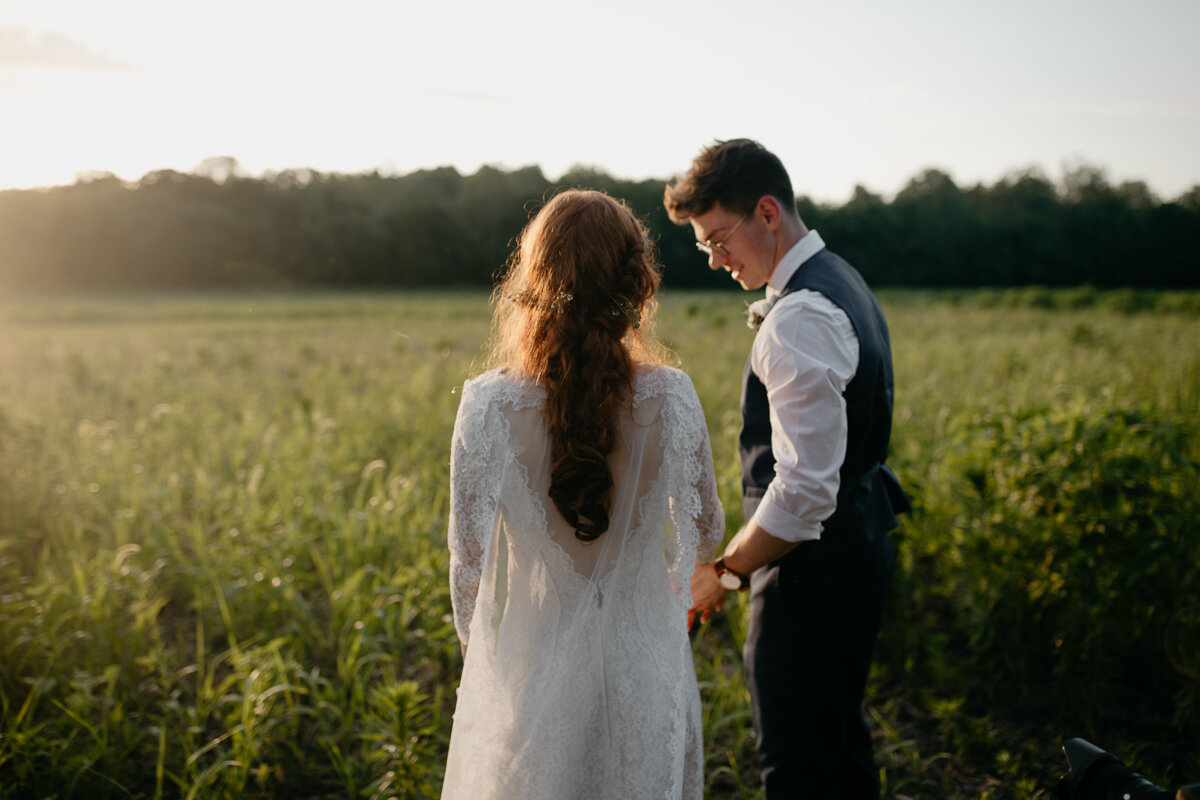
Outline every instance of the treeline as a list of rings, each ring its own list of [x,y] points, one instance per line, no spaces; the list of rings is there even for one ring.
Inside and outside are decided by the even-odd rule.
[[[0,290],[112,290],[185,287],[404,287],[487,286],[504,263],[512,241],[537,205],[559,186],[598,188],[627,200],[654,231],[666,268],[665,283],[677,287],[729,287],[727,276],[711,274],[694,246],[691,229],[672,226],[661,207],[664,180],[623,181],[594,169],[576,168],[551,181],[536,166],[508,171],[486,166],[467,176],[447,166],[398,176],[327,174],[295,169],[254,178],[241,175],[233,158],[208,159],[196,172],[154,171],[133,184],[103,173],[61,188],[0,191]],[[1017,285],[1180,288],[1200,286],[1200,184],[1172,202],[1159,201],[1141,181],[1111,185],[1098,167],[1081,166],[1067,172],[1059,185],[1035,169],[1011,175],[990,186],[959,187],[945,171],[928,170],[915,177],[890,201],[859,186],[851,200],[837,207],[798,198],[802,217],[876,286],[1013,286]]]

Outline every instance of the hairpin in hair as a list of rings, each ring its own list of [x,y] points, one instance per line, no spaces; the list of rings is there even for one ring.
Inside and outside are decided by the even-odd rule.
[[[623,297],[616,297],[615,304],[611,309],[612,316],[617,316],[624,315],[627,320],[634,329],[640,328],[641,314],[637,307],[629,300]]]
[[[561,291],[559,291],[555,297],[550,303],[550,308],[557,314],[563,314],[569,304],[573,299],[573,293]]]

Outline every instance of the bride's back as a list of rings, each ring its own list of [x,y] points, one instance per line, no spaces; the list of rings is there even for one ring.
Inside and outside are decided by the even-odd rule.
[[[544,532],[538,520],[523,520],[509,531],[510,537],[543,536],[564,554],[579,577],[599,582],[621,562],[622,555],[639,532],[646,539],[647,525],[657,526],[660,542],[666,515],[665,496],[655,501],[651,494],[655,487],[664,488],[658,480],[663,463],[663,395],[641,397],[636,407],[631,401],[618,417],[616,442],[608,461],[614,485],[608,530],[594,541],[586,542],[576,537],[574,529],[555,509],[549,498],[552,444],[539,408],[507,408],[504,413],[514,442],[520,447],[515,460],[525,474],[525,484],[536,502],[538,517],[544,519]],[[506,508],[506,517],[514,511]]]

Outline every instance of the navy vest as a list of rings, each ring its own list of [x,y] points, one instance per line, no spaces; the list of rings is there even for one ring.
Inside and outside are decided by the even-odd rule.
[[[882,310],[861,275],[843,259],[823,248],[798,269],[780,294],[784,295],[803,289],[820,292],[847,314],[859,341],[859,365],[844,394],[848,419],[848,441],[834,513],[824,521],[821,540],[834,546],[859,544],[875,540],[897,526],[896,514],[909,510],[909,504],[893,472],[885,464],[891,429],[894,387],[889,334]],[[738,441],[742,465],[743,502],[747,521],[751,518],[775,474],[775,460],[771,448],[771,429],[767,391],[747,360],[744,372],[741,405],[743,425]]]

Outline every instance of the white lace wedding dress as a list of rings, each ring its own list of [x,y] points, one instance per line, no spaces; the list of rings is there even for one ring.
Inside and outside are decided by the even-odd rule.
[[[451,584],[456,629],[467,650],[454,719],[442,798],[472,800],[621,800],[702,798],[703,780],[700,703],[685,617],[691,602],[688,581],[698,556],[708,557],[720,543],[724,526],[702,409],[689,378],[678,370],[659,366],[639,371],[630,410],[621,420],[619,441],[610,459],[616,489],[609,530],[591,544],[580,543],[549,500],[550,443],[541,412],[544,395],[537,386],[498,370],[465,383],[453,438],[450,524]]]

